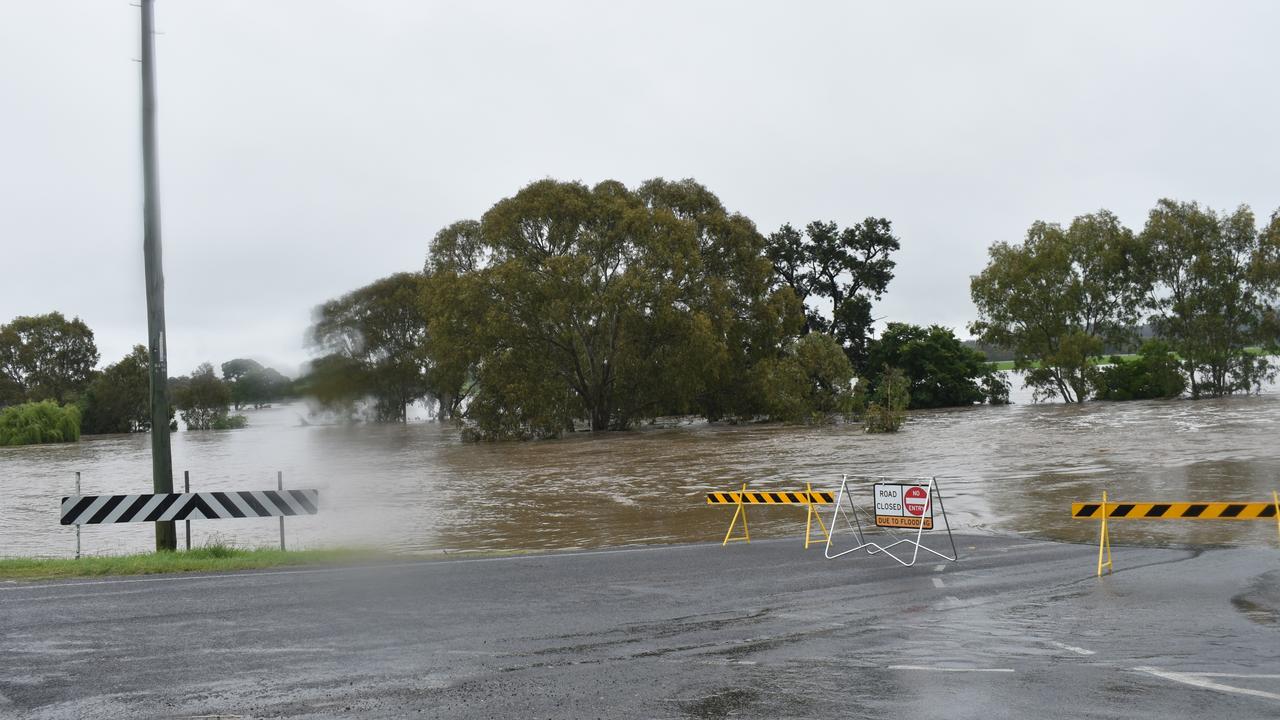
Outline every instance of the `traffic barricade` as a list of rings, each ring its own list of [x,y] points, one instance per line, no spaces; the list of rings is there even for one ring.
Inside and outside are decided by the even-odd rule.
[[[1119,502],[1108,500],[1107,492],[1103,490],[1101,503],[1079,502],[1071,504],[1072,519],[1100,519],[1099,551],[1097,567],[1097,576],[1101,577],[1104,568],[1109,572],[1113,571],[1108,521],[1121,519],[1142,520],[1274,520],[1280,534],[1280,492],[1273,491],[1273,499],[1269,502]]]
[[[812,541],[812,529],[815,519],[824,536],[829,537],[829,532],[814,506],[831,504],[833,497],[832,493],[824,491],[814,491],[810,483],[806,483],[806,489],[802,491],[747,491],[745,482],[739,492],[707,492],[706,501],[708,505],[734,505],[736,508],[721,546],[727,545],[729,541],[750,541],[746,510],[746,505],[804,505],[807,511],[805,545],[806,550]],[[733,531],[740,518],[742,525],[742,535],[734,537]]]

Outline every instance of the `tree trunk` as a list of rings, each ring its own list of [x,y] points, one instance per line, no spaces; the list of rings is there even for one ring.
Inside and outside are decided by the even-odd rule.
[[[591,429],[594,431],[605,431],[610,429],[610,413],[608,408],[602,404],[592,408],[591,415]]]

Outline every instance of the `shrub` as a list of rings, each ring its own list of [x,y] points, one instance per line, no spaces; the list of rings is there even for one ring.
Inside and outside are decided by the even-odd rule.
[[[905,419],[905,411],[910,401],[909,382],[901,370],[894,368],[885,368],[876,387],[871,393],[864,417],[864,430],[869,433],[895,432],[899,430]]]
[[[215,416],[210,423],[209,428],[213,430],[218,430],[241,429],[247,426],[247,418],[243,415],[223,415]]]
[[[831,336],[820,333],[810,333],[792,344],[783,358],[763,363],[761,369],[764,403],[767,412],[771,419],[798,423],[817,422],[856,411],[859,399],[853,389],[855,373],[842,347]]]
[[[51,400],[12,406],[0,410],[0,446],[12,446],[43,443],[74,442],[80,438],[80,410],[74,405],[60,406]]]
[[[1120,401],[1142,399],[1171,398],[1180,396],[1186,390],[1186,379],[1180,370],[1177,356],[1171,352],[1167,343],[1160,341],[1149,341],[1143,345],[1136,360],[1128,362],[1117,356],[1110,357],[1111,366],[1101,369],[1097,383],[1099,399]]]

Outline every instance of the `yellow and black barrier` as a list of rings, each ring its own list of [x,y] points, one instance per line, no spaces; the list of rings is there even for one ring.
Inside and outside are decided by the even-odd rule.
[[[812,526],[815,518],[824,536],[829,539],[829,532],[815,508],[818,505],[830,504],[834,502],[834,493],[822,491],[813,491],[810,483],[806,485],[806,490],[795,492],[748,492],[744,482],[739,492],[707,492],[706,501],[708,505],[735,505],[736,509],[725,537],[722,546],[733,540],[750,540],[746,514],[746,505],[804,505],[807,509],[805,547],[807,550],[812,540]],[[743,536],[732,537],[732,532],[740,516],[743,527]]]
[[[1101,503],[1073,503],[1071,509],[1072,519],[1095,519],[1101,521],[1097,575],[1101,577],[1103,569],[1113,570],[1108,521],[1122,519],[1156,520],[1163,519],[1208,520],[1275,520],[1280,534],[1280,492],[1273,492],[1273,499],[1269,502],[1109,502],[1104,490]]]

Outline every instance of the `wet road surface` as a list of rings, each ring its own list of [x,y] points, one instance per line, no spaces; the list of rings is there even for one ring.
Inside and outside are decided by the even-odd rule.
[[[886,558],[856,554],[827,562],[820,547],[804,551],[796,538],[731,545],[693,545],[503,558],[448,560],[346,570],[293,570],[208,576],[92,580],[38,585],[0,584],[0,716],[29,718],[243,717],[646,718],[1087,718],[1280,718],[1280,555],[1275,548],[1115,548],[1116,574],[1093,578],[1097,547],[984,536],[957,536],[962,561],[954,564],[927,559],[906,570]]]

